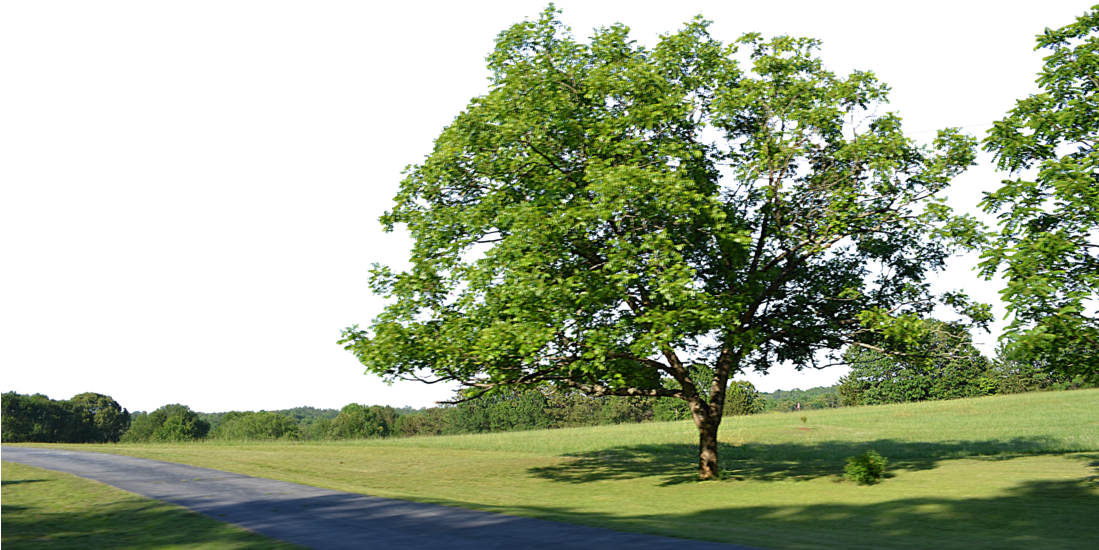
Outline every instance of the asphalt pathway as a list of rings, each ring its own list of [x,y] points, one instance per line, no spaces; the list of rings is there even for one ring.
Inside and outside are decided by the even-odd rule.
[[[642,550],[700,549],[755,550],[748,547],[620,532],[605,529],[350,493],[184,465],[109,454],[17,447],[0,447],[0,459],[68,473],[94,480],[140,495],[178,505],[221,521],[235,524],[257,533],[318,550],[366,549],[534,549],[605,550],[619,548]]]

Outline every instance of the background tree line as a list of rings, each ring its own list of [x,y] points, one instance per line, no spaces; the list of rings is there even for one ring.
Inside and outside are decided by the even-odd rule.
[[[87,392],[66,400],[50,400],[46,395],[3,394],[3,441],[66,443],[150,442],[273,440],[319,441],[480,433],[684,420],[691,416],[684,400],[660,397],[591,397],[581,393],[537,387],[509,391],[457,404],[417,409],[351,403],[339,410],[302,407],[275,411],[199,413],[182,404],[165,405],[153,411],[130,413],[109,396]],[[921,339],[931,361],[901,361],[865,348],[853,347],[846,352],[853,370],[834,386],[761,393],[748,381],[731,381],[724,405],[725,416],[960,398],[1039,391],[1096,387],[1087,377],[1062,374],[1042,361],[1022,360],[1001,347],[993,359],[985,358],[972,344],[967,333],[931,321]],[[669,379],[663,383],[674,388],[675,382]]]

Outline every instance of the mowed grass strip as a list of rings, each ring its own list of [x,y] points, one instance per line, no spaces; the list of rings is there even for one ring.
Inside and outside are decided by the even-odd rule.
[[[129,445],[71,446],[67,448],[116,453],[184,463],[328,488],[656,534],[737,543],[777,549],[820,548],[1094,548],[1099,533],[1099,389],[728,418],[721,428],[724,481],[696,483],[696,431],[688,422],[423,438],[321,443],[202,443],[183,445]],[[877,486],[860,486],[842,479],[844,460],[870,448],[889,458],[889,478]]]
[[[141,497],[78,476],[4,461],[2,466],[2,545],[6,550],[46,548],[53,549],[230,549],[249,550],[272,549],[293,550],[301,547],[276,541],[200,515],[177,506]]]

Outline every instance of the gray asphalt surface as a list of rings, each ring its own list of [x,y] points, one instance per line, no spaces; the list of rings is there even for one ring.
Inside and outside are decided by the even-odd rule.
[[[760,550],[741,546],[620,532],[605,529],[442,506],[382,498],[306,486],[185,465],[109,454],[0,446],[0,458],[95,480],[136,494],[182,506],[224,522],[235,524],[263,535],[320,550],[379,548],[384,549],[551,549],[604,550],[620,548],[643,550],[700,549],[725,550]]]

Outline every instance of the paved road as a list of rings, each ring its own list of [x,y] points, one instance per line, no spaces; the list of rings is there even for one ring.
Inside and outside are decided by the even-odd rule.
[[[474,550],[499,548],[514,549],[536,549],[603,550],[622,548],[651,550],[694,549],[753,550],[748,547],[643,535],[549,521],[361,495],[177,464],[109,454],[0,446],[0,456],[4,460],[70,473],[147,497],[179,505],[219,520],[232,523],[263,535],[320,550],[362,549],[366,548]]]

